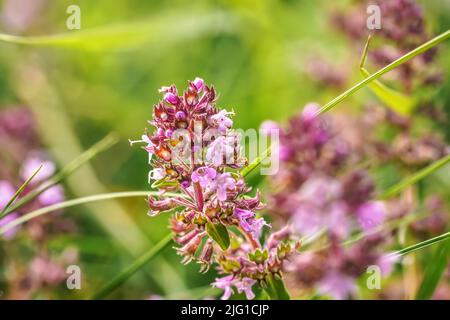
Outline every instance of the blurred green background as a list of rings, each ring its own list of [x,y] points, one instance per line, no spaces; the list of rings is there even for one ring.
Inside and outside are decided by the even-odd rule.
[[[320,56],[345,69],[355,82],[359,80],[357,52],[353,52],[346,39],[330,25],[328,17],[334,11],[349,5],[350,1],[240,0],[220,1],[152,1],[148,0],[48,1],[43,0],[23,1],[1,1],[1,13],[16,14],[15,19],[2,19],[0,33],[36,37],[34,43],[16,44],[0,42],[0,109],[19,105],[31,108],[37,119],[41,137],[60,167],[110,132],[118,134],[120,142],[67,180],[65,184],[69,198],[105,192],[128,190],[147,190],[147,154],[137,147],[131,148],[127,140],[139,137],[151,116],[152,107],[160,98],[157,89],[164,85],[176,84],[180,89],[197,76],[214,85],[220,94],[219,106],[236,111],[235,126],[242,128],[257,128],[265,119],[284,120],[301,109],[306,102],[325,103],[338,94],[338,90],[316,85],[304,70],[309,60]],[[141,197],[76,207],[65,211],[66,215],[74,216],[80,226],[79,234],[57,236],[49,242],[49,250],[60,251],[70,244],[79,247],[83,277],[83,290],[68,291],[64,287],[52,294],[65,298],[86,297],[132,261],[132,257],[144,251],[168,233],[167,216],[147,218],[145,201]],[[115,298],[146,298],[155,293],[171,298],[194,298],[217,293],[208,289],[215,272],[200,275],[196,265],[181,266],[174,250],[166,250],[164,256],[150,264],[114,293]],[[436,35],[450,27],[450,2],[441,0],[418,1],[425,9],[432,35]],[[67,6],[77,4],[81,9],[81,30],[66,30]],[[368,89],[364,89],[334,112],[346,110],[358,111],[358,105],[350,103],[375,99]],[[442,47],[440,61],[445,75],[450,67],[449,43]],[[446,81],[438,95],[448,108],[450,81]]]

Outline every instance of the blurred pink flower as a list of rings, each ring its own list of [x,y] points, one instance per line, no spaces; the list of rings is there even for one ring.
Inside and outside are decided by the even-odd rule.
[[[386,215],[386,209],[384,203],[380,201],[370,201],[362,204],[356,211],[357,217],[362,229],[366,231],[374,228],[382,224]]]
[[[11,213],[6,216],[2,218],[0,218],[0,228],[4,227],[5,226],[19,217],[20,216],[16,213]],[[3,237],[7,240],[9,240],[13,238],[16,233],[19,229],[19,227],[17,226],[10,229],[6,232],[4,233]]]
[[[39,167],[43,165],[40,171],[36,175],[33,179],[31,183],[36,183],[41,182],[47,179],[52,176],[55,172],[56,168],[54,163],[50,161],[44,159],[43,155],[37,154],[33,154],[25,159],[21,169],[20,176],[23,181],[25,181],[32,176]]]
[[[54,204],[64,201],[64,190],[62,186],[61,185],[57,185],[48,189],[38,196],[38,199],[42,206],[48,206]]]
[[[344,274],[334,271],[327,273],[325,277],[320,281],[318,285],[318,292],[324,295],[328,295],[335,299],[340,300],[346,299],[355,293],[357,289],[354,278],[348,276]]]

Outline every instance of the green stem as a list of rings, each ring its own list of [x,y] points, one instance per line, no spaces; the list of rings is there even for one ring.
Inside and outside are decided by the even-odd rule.
[[[416,251],[422,249],[431,245],[445,240],[449,238],[450,238],[450,231],[435,237],[416,244],[410,246],[390,254],[390,256],[402,256]]]
[[[8,211],[9,208],[13,203],[20,195],[26,187],[43,167],[43,164],[41,164],[37,170],[28,178],[16,192],[6,205],[2,210],[0,213],[0,218],[1,218],[7,215],[10,211]]]
[[[382,200],[387,199],[396,195],[404,189],[409,186],[414,184],[445,165],[450,162],[450,154],[434,162],[428,166],[420,170],[412,175],[405,178],[403,180],[389,188],[380,195],[377,197]]]
[[[95,144],[67,165],[60,171],[51,178],[40,185],[7,209],[0,216],[6,215],[20,208],[31,201],[50,188],[58,184],[67,177],[69,176],[87,162],[88,162],[97,155],[102,152],[108,149],[117,143],[118,139],[113,134],[109,134],[101,140]]]
[[[156,195],[159,193],[155,191],[152,192],[144,191],[131,191],[127,192],[121,192],[101,194],[88,196],[70,200],[66,201],[42,208],[36,210],[26,214],[17,219],[14,220],[4,226],[0,228],[0,235],[2,235],[11,229],[32,219],[48,213],[53,212],[58,210],[83,204],[92,202],[101,201],[117,198],[136,197],[144,197],[150,195]],[[169,193],[165,195],[173,196],[176,194]],[[180,196],[179,193],[175,195]]]
[[[282,279],[277,279],[272,275],[268,275],[266,280],[267,282],[267,286],[264,290],[267,294],[271,300],[290,300],[290,296],[288,292]]]
[[[169,234],[161,240],[154,246],[148,251],[134,261],[130,266],[115,277],[95,294],[90,299],[98,300],[103,299],[109,295],[113,291],[121,285],[133,275],[146,264],[154,258],[172,243],[172,236],[173,235]]]
[[[241,176],[243,177],[247,176],[250,172],[260,165],[263,160],[270,156],[271,152],[271,147],[270,147],[264,151],[262,155],[258,157],[247,166],[240,171]]]
[[[355,85],[321,107],[318,111],[316,115],[317,116],[328,111],[341,102],[371,82],[379,78],[383,75],[408,61],[420,54],[430,49],[440,43],[444,41],[450,37],[450,30],[448,30],[404,55],[383,68],[379,70]],[[270,147],[265,150],[261,156],[257,158],[245,168],[241,170],[241,173],[244,177],[246,175],[260,164],[266,158],[270,155]]]
[[[379,70],[344,92],[337,97],[326,104],[317,112],[320,114],[329,110],[346,98],[354,93],[369,83],[408,61],[420,54],[430,49],[440,43],[444,41],[450,37],[450,30],[448,30],[404,55],[383,68]]]

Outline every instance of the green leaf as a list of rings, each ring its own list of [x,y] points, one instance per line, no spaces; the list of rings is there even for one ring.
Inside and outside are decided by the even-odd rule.
[[[381,82],[377,80],[367,85],[377,97],[386,105],[395,111],[401,114],[406,115],[410,115],[416,104],[413,98],[392,89],[386,86]],[[368,77],[370,74],[366,69],[362,68],[361,71],[364,76]]]
[[[158,180],[152,183],[151,186],[152,189],[157,189],[162,187],[173,186],[177,186],[178,184],[178,182],[176,181],[169,181],[165,180],[167,179],[165,176],[165,178]]]
[[[271,300],[290,300],[290,296],[285,287],[284,283],[282,279],[277,279],[272,275],[271,274],[266,277],[267,287],[263,289],[265,290],[265,291]]]
[[[368,86],[377,97],[386,105],[392,109],[397,112],[405,115],[409,115],[413,109],[416,104],[414,99],[404,94],[394,90],[386,86],[378,80],[374,80],[374,81],[368,84]],[[370,44],[370,35],[365,46],[361,60],[360,67],[361,74],[365,77],[370,77],[370,73],[365,69],[365,64],[368,52],[369,42]]]
[[[13,203],[20,195],[26,187],[43,167],[43,164],[41,164],[37,170],[28,178],[16,192],[13,196],[8,202],[5,207],[4,207],[0,213],[0,218],[6,215],[11,212],[12,212],[12,210],[8,211],[8,210]]]
[[[230,239],[227,228],[222,224],[221,223],[215,224],[211,223],[213,222],[208,221],[206,225],[206,230],[209,236],[220,246],[222,250],[226,250],[229,248],[230,244]]]
[[[246,176],[253,170],[261,164],[263,160],[270,156],[271,152],[271,147],[270,147],[264,151],[262,155],[258,157],[247,166],[240,171],[241,176],[244,177]]]
[[[450,256],[450,239],[441,243],[431,261],[427,265],[422,282],[416,295],[416,299],[421,300],[426,300],[430,299],[433,295],[442,276],[447,267]]]
[[[420,170],[412,175],[405,178],[398,183],[389,188],[384,192],[377,198],[384,200],[392,197],[396,195],[409,186],[419,181],[427,176],[432,173],[436,171],[445,165],[450,162],[450,154],[436,161],[424,168]]]

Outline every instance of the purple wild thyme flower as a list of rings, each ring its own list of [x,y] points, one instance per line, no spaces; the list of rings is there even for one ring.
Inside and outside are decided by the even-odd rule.
[[[10,228],[0,238],[0,247],[6,258],[1,260],[1,268],[15,271],[6,277],[7,299],[29,299],[38,294],[47,298],[49,291],[40,289],[59,286],[66,278],[65,263],[75,263],[78,255],[72,250],[67,250],[60,255],[52,253],[44,249],[47,245],[46,241],[57,233],[72,232],[76,229],[75,222],[57,213],[50,215],[45,215],[31,220],[19,227]],[[11,108],[0,111],[0,143],[2,150],[0,157],[0,211],[5,207],[20,186],[43,164],[43,167],[23,191],[20,197],[25,196],[54,174],[56,166],[47,153],[42,151],[42,146],[39,139],[32,114],[27,108]],[[64,200],[64,189],[60,184],[48,189],[33,200],[18,208],[0,219],[0,227],[5,227],[26,213]],[[17,256],[17,251],[8,242],[24,240],[30,253],[30,258],[25,260],[23,256]],[[29,267],[17,269],[17,265],[25,265]]]
[[[374,61],[377,66],[382,67],[386,65],[430,39],[430,34],[426,28],[423,9],[413,0],[384,0],[368,1],[369,0],[356,3],[351,8],[333,15],[331,19],[333,24],[339,28],[336,28],[344,33],[359,47],[366,40],[369,33],[373,33],[374,38],[379,38],[383,39],[383,44],[370,49],[369,54],[371,61]],[[412,92],[417,85],[433,85],[440,82],[442,78],[440,71],[432,67],[431,63],[436,55],[436,50],[432,49],[416,59],[401,66],[395,72],[403,87],[408,92]],[[368,30],[366,25],[367,17],[367,9],[368,5],[378,5],[381,12],[381,29]]]
[[[381,225],[388,216],[387,207],[383,202],[374,200],[374,184],[372,178],[366,171],[355,166],[356,157],[351,153],[351,144],[335,132],[331,118],[315,117],[317,107],[310,103],[301,114],[290,120],[287,127],[280,132],[280,148],[290,149],[289,157],[280,157],[280,170],[272,179],[273,191],[270,195],[268,211],[276,218],[274,225],[291,223],[294,231],[297,235],[309,237],[320,236],[328,241],[330,246],[317,252],[300,254],[285,266],[289,277],[303,289],[313,289],[322,294],[338,299],[356,296],[356,281],[369,265],[381,263],[385,248],[389,241],[389,234],[382,237],[375,235],[370,236],[350,247],[343,247],[340,243],[356,232],[371,232]]]
[[[23,191],[21,195],[23,197],[45,180],[52,176],[56,172],[56,167],[45,152],[39,150],[39,145],[34,126],[34,121],[30,112],[24,108],[13,108],[1,112],[0,129],[0,141],[7,151],[13,161],[9,161],[7,165],[0,166],[0,210],[4,208],[9,200],[12,198],[16,191],[27,179],[31,177],[38,168],[43,165],[41,169],[29,184]],[[37,198],[21,208],[0,219],[0,224],[4,226],[16,218],[28,211],[33,210],[60,202],[64,200],[64,191],[61,185],[56,185],[41,193]],[[33,221],[28,225],[34,230],[31,234],[42,236],[46,218],[42,217]],[[11,239],[18,230],[18,227],[10,229],[5,235],[5,238]],[[1,155],[0,160],[4,160]]]
[[[269,275],[280,277],[283,261],[289,257],[293,251],[293,244],[288,242],[289,234],[284,232],[282,237],[272,237],[270,249],[259,241],[262,228],[268,225],[263,218],[257,216],[257,212],[263,208],[258,190],[254,197],[248,196],[251,189],[237,170],[248,162],[240,153],[240,137],[234,129],[231,117],[234,113],[216,107],[216,93],[214,87],[206,85],[202,79],[197,78],[193,81],[189,81],[187,90],[180,94],[174,85],[161,88],[163,99],[153,107],[153,119],[149,122],[154,128],[153,132],[146,131],[143,139],[138,141],[146,144],[144,148],[150,155],[152,169],[149,175],[154,187],[160,189],[160,196],[148,196],[149,215],[175,210],[169,221],[175,242],[179,245],[176,252],[183,257],[182,262],[187,263],[195,261],[202,265],[200,270],[206,272],[212,264],[216,264],[218,271],[223,277],[215,281],[212,285],[224,290],[223,299],[229,298],[233,292],[244,293],[249,300],[253,298],[252,286],[256,283],[264,286]],[[229,244],[225,245],[210,231],[211,225],[223,231],[221,237],[229,238]],[[167,196],[166,191],[177,192],[178,195]]]

